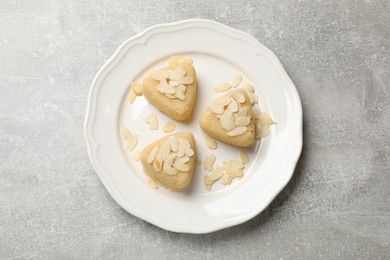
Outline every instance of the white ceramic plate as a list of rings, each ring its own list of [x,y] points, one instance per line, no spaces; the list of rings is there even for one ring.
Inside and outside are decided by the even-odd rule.
[[[207,233],[242,223],[252,218],[265,209],[291,178],[302,148],[302,110],[300,100],[295,87],[275,55],[252,36],[212,21],[195,19],[154,26],[125,42],[96,75],[91,88],[85,125],[85,134],[91,163],[111,196],[128,212],[140,218],[164,229],[177,232],[198,233]],[[140,150],[149,143],[165,135],[162,129],[165,123],[172,120],[158,111],[146,101],[144,97],[138,98],[132,106],[126,100],[131,81],[141,81],[146,74],[155,68],[167,65],[170,55],[182,55],[192,58],[198,75],[198,94],[192,122],[183,124],[176,121],[176,131],[189,130],[195,135],[199,159],[210,153],[216,154],[218,163],[225,159],[239,159],[239,149],[220,142],[217,151],[210,151],[204,144],[204,134],[197,123],[202,111],[206,109],[212,100],[222,94],[211,91],[215,83],[229,82],[232,76],[239,71],[247,81],[253,83],[259,96],[259,107],[268,113],[279,123],[271,127],[271,134],[257,143],[253,149],[247,149],[251,162],[246,166],[243,179],[233,181],[230,186],[214,185],[211,192],[206,191],[203,185],[204,172],[201,167],[197,167],[190,185],[186,190],[176,193],[163,188],[153,189],[148,185],[140,163],[131,159],[132,153]],[[133,152],[125,151],[119,133],[119,127],[122,123],[140,136],[138,145]],[[151,112],[157,113],[161,129],[157,131],[150,130],[143,118]]]

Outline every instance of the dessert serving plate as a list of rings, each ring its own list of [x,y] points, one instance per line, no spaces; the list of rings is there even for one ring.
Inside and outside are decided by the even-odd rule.
[[[92,165],[109,193],[118,204],[131,214],[164,229],[175,232],[198,233],[208,233],[245,222],[263,211],[286,185],[292,176],[302,148],[302,111],[300,99],[295,87],[276,56],[268,49],[250,35],[213,21],[196,19],[154,26],[124,42],[97,74],[92,84],[89,96],[85,127],[85,136]],[[231,185],[214,184],[210,192],[206,190],[203,183],[205,172],[202,166],[196,166],[190,186],[180,192],[173,192],[162,187],[154,189],[148,184],[140,162],[132,159],[132,155],[150,143],[166,135],[162,129],[167,122],[174,122],[176,126],[175,131],[188,131],[194,134],[198,159],[203,159],[212,152],[216,157],[216,165],[225,160],[238,160],[240,148],[220,142],[216,150],[210,150],[204,143],[206,135],[199,126],[199,120],[202,113],[214,99],[224,94],[213,91],[213,85],[223,82],[229,82],[237,72],[253,85],[259,97],[257,107],[266,112],[278,123],[271,126],[271,134],[257,141],[254,147],[245,149],[251,161],[245,166],[243,179],[234,179]],[[131,82],[141,82],[144,77],[153,70],[166,65],[172,55],[179,55],[191,58],[197,73],[197,96],[193,113],[191,119],[184,122],[175,121],[159,111],[142,96],[137,98],[133,104],[128,103],[128,94]],[[138,135],[138,143],[134,151],[129,151],[124,147],[119,128],[122,124]],[[156,114],[159,122],[159,130],[152,130],[144,119],[152,112]]]

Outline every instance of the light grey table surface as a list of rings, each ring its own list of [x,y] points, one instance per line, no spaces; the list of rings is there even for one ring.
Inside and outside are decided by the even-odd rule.
[[[348,1],[339,0],[251,1],[172,1],[168,0],[128,1],[64,1],[54,0],[26,1],[2,0],[0,4],[0,209],[0,258],[89,259],[125,258],[138,259],[390,259],[390,2],[386,0]],[[265,211],[247,223],[207,235],[178,234],[165,231],[132,216],[120,208],[106,191],[90,164],[83,135],[83,128],[88,92],[95,74],[122,42],[152,25],[188,18],[206,18],[218,21],[251,34],[277,54],[298,89],[304,110],[304,149],[293,178],[289,184]]]

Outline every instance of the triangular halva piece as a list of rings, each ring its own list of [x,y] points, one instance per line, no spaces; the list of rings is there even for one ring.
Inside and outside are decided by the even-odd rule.
[[[253,116],[252,107],[247,94],[243,89],[236,89],[213,101],[211,106],[202,114],[200,121],[201,128],[209,135],[223,142],[237,146],[244,147],[252,146],[255,141],[255,121]]]
[[[143,82],[143,93],[147,100],[158,109],[175,120],[182,121],[186,120],[191,116],[195,103],[197,89],[196,74],[195,68],[193,67],[191,59],[179,56],[170,57],[169,66],[154,71],[145,78]]]
[[[189,132],[178,132],[162,138],[146,146],[141,153],[140,159],[143,165],[145,173],[159,184],[174,191],[179,191],[188,186],[191,180],[195,163],[195,152],[196,154],[194,136]]]

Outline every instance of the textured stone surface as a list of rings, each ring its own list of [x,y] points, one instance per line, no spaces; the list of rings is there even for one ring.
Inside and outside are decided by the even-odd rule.
[[[242,1],[191,1],[186,2],[166,0],[130,1],[62,1],[56,0],[26,1],[4,0],[0,2],[0,148],[0,258],[68,258],[197,259],[294,259],[390,259],[390,2],[386,0],[346,1],[342,0]],[[83,136],[83,124],[88,91],[94,75],[123,41],[151,25],[179,20],[187,18],[209,18],[250,33],[276,53],[298,88],[304,108],[304,149],[292,181],[266,210],[254,219],[242,225],[207,235],[191,235],[166,232],[128,214],[111,199],[89,163]]]

